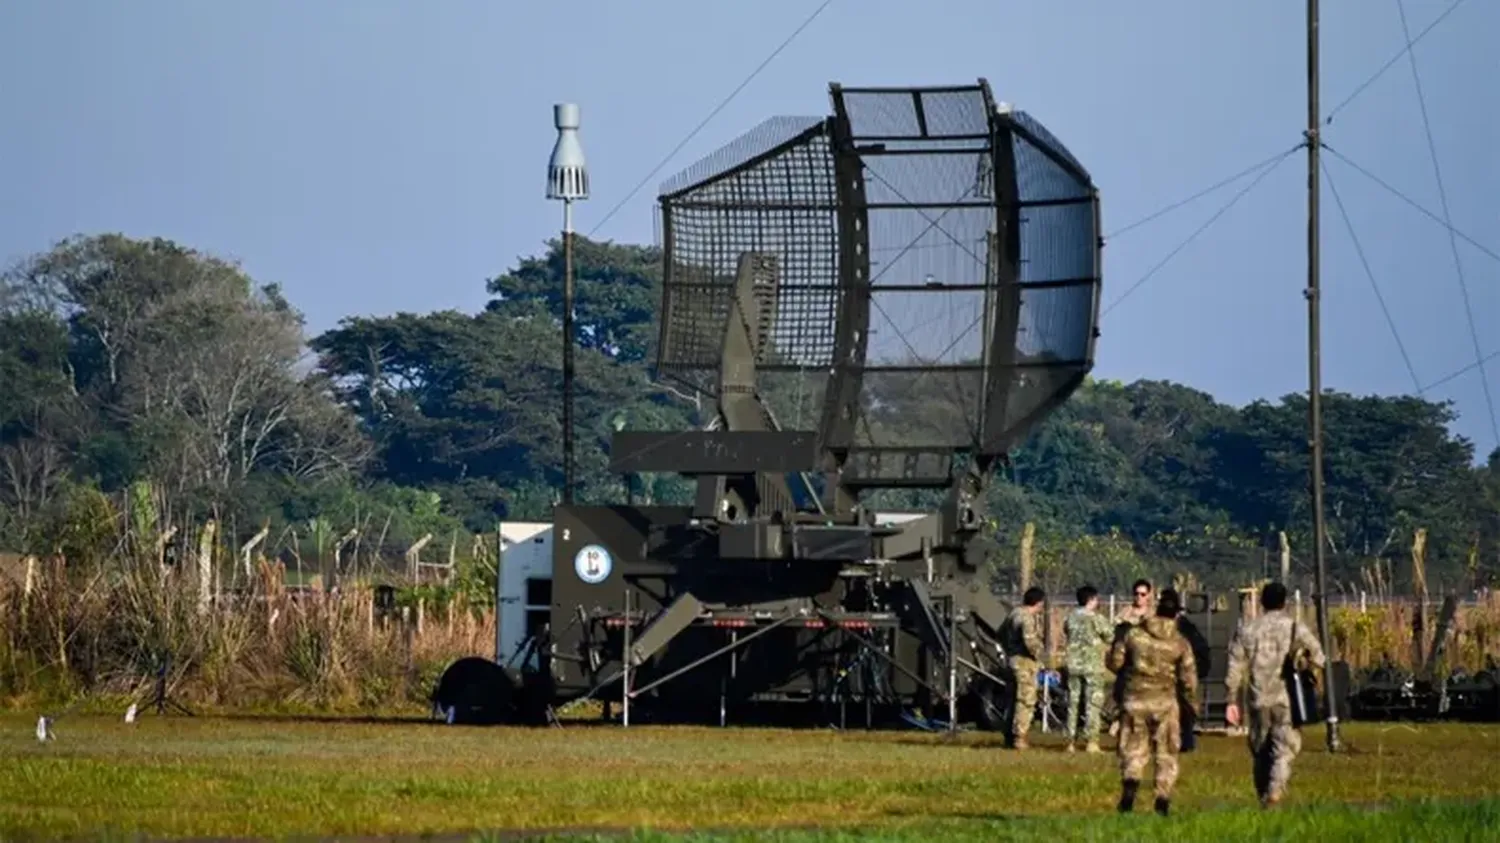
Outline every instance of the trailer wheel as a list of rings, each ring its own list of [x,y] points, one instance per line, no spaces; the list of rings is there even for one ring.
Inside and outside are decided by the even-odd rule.
[[[517,695],[515,683],[500,665],[488,659],[480,657],[468,657],[456,661],[444,671],[432,695],[432,701],[437,712],[454,724],[491,725],[506,722],[511,719]]]

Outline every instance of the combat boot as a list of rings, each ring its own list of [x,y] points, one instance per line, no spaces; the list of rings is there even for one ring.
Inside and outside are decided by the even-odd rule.
[[[1139,780],[1127,780],[1123,782],[1121,799],[1118,804],[1117,808],[1120,813],[1129,813],[1133,811],[1134,803],[1139,785]]]
[[[1156,797],[1154,805],[1154,811],[1159,815],[1165,817],[1169,815],[1169,800],[1164,797]]]

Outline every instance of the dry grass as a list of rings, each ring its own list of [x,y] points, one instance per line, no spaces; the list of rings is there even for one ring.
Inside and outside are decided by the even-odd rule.
[[[1378,665],[1385,662],[1407,669],[1412,668],[1414,635],[1413,622],[1416,606],[1410,602],[1392,602],[1362,611],[1357,607],[1337,607],[1330,612],[1331,634],[1335,647],[1356,669]],[[1478,603],[1458,607],[1440,667],[1474,672],[1493,666],[1500,653],[1500,594],[1491,593]],[[1431,611],[1423,638],[1423,652],[1430,650],[1437,621],[1437,611]]]
[[[442,669],[456,658],[493,651],[495,619],[492,609],[464,605],[461,600],[426,605],[419,618],[414,606],[391,618],[377,615],[371,591],[353,585],[338,593],[286,590],[282,566],[262,564],[249,598],[202,608],[193,578],[118,559],[107,573],[71,570],[58,561],[38,566],[29,599],[17,577],[0,578],[0,705],[15,707],[82,699],[110,704],[149,692],[159,653],[172,653],[171,693],[196,707],[221,711],[425,712],[427,697]],[[1336,607],[1332,614],[1334,650],[1357,670],[1387,662],[1406,668],[1412,663],[1412,605],[1392,601],[1381,605]],[[1475,671],[1493,664],[1500,652],[1500,595],[1459,609],[1448,644],[1446,667]],[[1052,622],[1060,626],[1065,612],[1052,612]],[[1311,607],[1303,606],[1307,622],[1313,622]]]
[[[1047,746],[1024,756],[1000,748],[988,736],[965,734],[955,744],[930,734],[675,728],[472,729],[413,722],[366,723],[145,716],[132,727],[116,717],[61,717],[55,741],[42,746],[33,737],[34,718],[11,715],[0,718],[0,837],[140,833],[157,836],[236,837],[461,833],[476,829],[614,828],[882,828],[894,832],[950,827],[954,833],[1003,818],[1078,816],[1108,822],[1118,783],[1113,756],[1065,755]],[[1311,729],[1293,783],[1293,805],[1363,805],[1421,798],[1475,799],[1500,792],[1500,731],[1450,725],[1387,728],[1358,724],[1345,727],[1353,753],[1332,758],[1321,751],[1320,732]],[[1186,756],[1175,810],[1182,817],[1249,807],[1253,799],[1243,739],[1205,736],[1198,752]]]
[[[1413,622],[1417,604],[1410,600],[1385,598],[1362,609],[1356,604],[1330,606],[1330,632],[1335,658],[1346,659],[1356,672],[1386,664],[1409,670],[1413,665]],[[1439,661],[1439,671],[1460,669],[1472,673],[1495,666],[1500,660],[1500,593],[1492,593],[1475,602],[1458,606],[1443,656]],[[1054,655],[1060,664],[1067,610],[1054,606],[1049,615],[1051,639],[1054,643]],[[1430,606],[1423,638],[1423,652],[1431,648],[1439,614],[1436,604]],[[1316,611],[1310,602],[1303,604],[1299,618],[1315,629]]]
[[[425,612],[420,621],[411,609],[387,618],[376,613],[372,591],[354,586],[337,593],[286,590],[281,565],[263,565],[253,591],[236,602],[201,605],[195,584],[154,565],[124,566],[112,571],[78,572],[56,561],[40,568],[29,597],[18,587],[0,582],[0,699],[13,708],[80,699],[109,704],[151,693],[161,654],[170,654],[169,686],[174,698],[208,710],[310,710],[333,711],[422,710],[441,670],[456,658],[494,650],[494,613],[468,608],[459,598]]]

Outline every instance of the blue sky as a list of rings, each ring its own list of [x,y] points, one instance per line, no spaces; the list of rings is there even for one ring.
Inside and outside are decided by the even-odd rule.
[[[946,84],[988,77],[998,96],[1040,118],[1090,169],[1101,190],[1108,233],[1299,143],[1305,118],[1304,7],[1302,0],[931,0],[837,0],[599,230],[602,218],[823,0],[503,2],[499,0],[214,2],[10,0],[0,10],[0,260],[14,260],[76,232],[161,236],[236,259],[261,282],[280,282],[317,332],[349,315],[482,307],[485,280],[540,249],[559,226],[560,209],[543,197],[554,101],[579,102],[594,196],[576,211],[579,230],[622,242],[652,242],[655,185],[771,115],[826,113],[828,84]],[[1305,389],[1305,162],[1296,154],[1104,317],[1096,374],[1110,379],[1162,378],[1189,384],[1235,404]],[[1467,0],[1415,47],[1453,226],[1500,254],[1500,217],[1485,200],[1500,194],[1500,73],[1500,2]],[[1426,385],[1476,361],[1447,231],[1333,156],[1324,157],[1420,381]],[[1330,387],[1362,394],[1414,391],[1413,382],[1325,183],[1324,236],[1324,382]],[[1404,57],[1334,115],[1324,141],[1434,213],[1443,213],[1410,64]],[[1323,106],[1332,110],[1405,45],[1397,0],[1323,0]],[[1105,254],[1105,304],[1114,302],[1226,203],[1247,179],[1111,240]],[[1458,247],[1482,352],[1500,351],[1500,262],[1462,239]],[[1459,430],[1484,454],[1498,445],[1477,367],[1427,393],[1456,404]],[[1453,0],[1401,0],[1413,35],[1444,13]],[[1487,365],[1489,387],[1500,401],[1500,356]]]

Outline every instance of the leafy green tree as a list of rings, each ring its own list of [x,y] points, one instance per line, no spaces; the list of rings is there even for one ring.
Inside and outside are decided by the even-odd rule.
[[[130,487],[158,490],[158,528],[214,509],[241,534],[266,525],[327,524],[330,535],[358,527],[360,543],[394,555],[422,536],[491,529],[499,518],[546,520],[561,493],[561,251],[557,241],[485,283],[491,299],[482,311],[354,315],[307,343],[300,316],[275,286],[258,283],[234,264],[169,241],[106,235],[69,238],[0,275],[0,544],[28,547],[47,542],[56,514],[92,491],[124,507]],[[1287,531],[1299,575],[1310,562],[1305,396],[1295,395],[1236,408],[1188,387],[1164,381],[1114,382],[1088,379],[1072,398],[1028,432],[989,491],[990,535],[1005,565],[1024,524],[1036,524],[1042,571],[1112,583],[1139,570],[1196,576],[1222,586],[1263,574],[1276,531]],[[1408,396],[1362,398],[1330,391],[1325,402],[1328,552],[1336,581],[1348,581],[1372,559],[1404,560],[1415,527],[1429,530],[1429,578],[1470,588],[1500,578],[1500,451],[1476,466],[1472,443],[1451,434],[1452,407]],[[710,393],[654,377],[662,256],[656,248],[576,239],[576,498],[584,502],[688,503],[693,485],[671,472],[624,479],[609,471],[609,441],[617,429],[674,431],[701,428],[714,415]],[[976,436],[977,379],[951,373],[870,375],[856,426],[856,445],[964,444]],[[812,430],[819,424],[827,372],[802,371],[762,376],[761,393],[782,428]],[[934,508],[943,493],[893,490],[868,495],[865,504],[878,509]],[[303,356],[307,345],[318,356],[315,371],[305,372]]]
[[[656,347],[657,313],[661,296],[662,269],[660,249],[595,241],[574,235],[575,318],[576,341],[582,348],[593,349],[623,363],[640,363],[650,360]],[[544,257],[522,258],[516,268],[489,281],[486,288],[493,297],[486,309],[501,315],[530,315],[530,305],[537,303],[560,319],[562,308],[563,253],[561,240],[552,240]]]
[[[0,404],[0,437],[12,476],[24,457],[58,447],[68,454],[65,474],[95,483],[105,492],[119,491],[139,476],[153,476],[182,508],[229,506],[254,473],[283,472],[306,481],[356,469],[364,448],[351,419],[330,401],[321,382],[298,371],[302,350],[301,318],[273,285],[259,285],[233,264],[162,239],[139,240],[108,234],[64,240],[49,251],[27,258],[0,276],[0,317],[6,329],[0,344],[0,382],[9,397]]]

